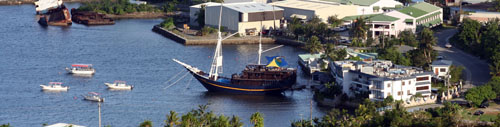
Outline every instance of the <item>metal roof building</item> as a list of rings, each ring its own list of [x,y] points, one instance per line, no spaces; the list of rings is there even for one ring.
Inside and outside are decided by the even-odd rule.
[[[284,9],[267,4],[252,2],[246,2],[242,3],[238,3],[222,4],[222,20],[221,25],[231,31],[237,31],[241,34],[248,35],[254,35],[263,28],[266,29],[277,27],[280,25],[280,21],[283,17],[283,11]],[[219,17],[220,13],[221,5],[216,5],[214,6],[210,6],[206,8],[205,17],[205,23],[210,26],[217,27],[219,22]],[[260,26],[262,21],[262,27]]]

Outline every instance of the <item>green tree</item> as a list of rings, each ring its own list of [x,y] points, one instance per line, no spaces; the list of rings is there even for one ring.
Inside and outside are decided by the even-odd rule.
[[[11,123],[6,123],[8,124],[4,124],[0,125],[0,127],[11,127],[10,124]]]
[[[205,13],[206,5],[202,4],[201,7],[198,12],[195,13],[195,16],[197,16],[196,20],[195,20],[199,25],[200,28],[203,28],[205,25]]]
[[[180,124],[179,119],[177,116],[179,115],[174,111],[170,111],[170,115],[169,113],[166,117],[167,117],[167,120],[165,120],[166,127],[174,127],[176,125]]]
[[[409,59],[402,55],[395,47],[393,47],[389,48],[381,49],[379,52],[378,59],[389,60],[393,62],[394,64],[401,65],[409,66],[411,64]]]
[[[479,43],[479,36],[481,25],[480,23],[474,20],[468,19],[464,19],[463,22],[462,26],[460,27],[458,37],[459,41],[463,43],[462,46],[468,47],[472,47],[476,45],[476,43]]]
[[[493,76],[500,76],[500,52],[494,52],[493,56],[490,58],[491,62],[490,66],[489,64],[490,71],[490,75]]]
[[[434,59],[432,55],[434,51],[433,48],[434,44],[435,46],[437,42],[435,37],[434,36],[433,31],[428,28],[424,28],[420,33],[418,37],[419,41],[420,41],[419,50],[422,50],[425,58],[424,60],[425,60],[427,64],[430,64]]]
[[[482,85],[484,86],[475,87],[468,90],[465,96],[465,99],[471,102],[476,106],[478,106],[485,100],[490,100],[496,98],[496,93],[493,91],[491,86],[489,85]]]
[[[250,120],[251,123],[254,124],[254,127],[264,127],[264,119],[261,113],[259,112],[255,112],[255,113],[251,115]]]
[[[306,42],[305,47],[309,52],[309,53],[313,54],[321,52],[323,49],[322,50],[322,46],[321,42],[320,42],[318,37],[314,36],[313,36]]]
[[[464,69],[464,67],[462,66],[458,66],[452,65],[450,68],[450,69],[449,73],[451,77],[449,81],[452,83],[456,83],[460,81],[462,78],[462,73]]]
[[[244,125],[243,122],[241,122],[239,117],[237,116],[235,116],[233,115],[229,123],[230,125],[230,127],[242,127]]]
[[[494,5],[492,8],[489,8],[490,10],[500,12],[500,0],[492,0],[492,1]]]
[[[399,37],[400,45],[403,44],[414,47],[417,47],[418,43],[417,39],[416,41],[416,36],[412,31],[406,30],[399,33]]]
[[[493,77],[492,77],[489,82],[484,85],[487,85],[491,86],[493,91],[498,95],[500,95],[500,77],[497,76]]]
[[[173,18],[169,17],[170,18],[167,18],[161,23],[160,24],[161,27],[166,29],[169,30],[173,30],[171,29],[175,28],[174,22]]]
[[[343,23],[344,22],[340,19],[339,19],[337,15],[333,15],[335,16],[329,16],[327,20],[327,21],[330,25],[332,27],[337,27]]]
[[[148,120],[146,120],[140,124],[139,127],[153,127],[153,125],[152,121]]]
[[[358,18],[357,18],[354,22],[352,27],[349,32],[351,36],[352,39],[357,38],[363,40],[367,39],[367,32],[369,31],[369,27],[366,23],[366,19],[362,16]]]

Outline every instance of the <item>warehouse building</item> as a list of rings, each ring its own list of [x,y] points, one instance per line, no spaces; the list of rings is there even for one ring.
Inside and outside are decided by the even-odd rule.
[[[273,29],[280,26],[280,21],[283,17],[283,9],[266,4],[253,2],[246,2],[242,3],[238,3],[222,4],[222,19],[221,26],[225,27],[227,31],[228,30],[240,33],[240,35],[257,35],[259,31],[263,28],[266,30],[269,29]],[[221,5],[217,5],[213,6],[207,6],[205,14],[205,24],[213,27],[217,27],[219,23],[219,17],[220,13]]]
[[[376,14],[381,13],[402,7],[402,5],[400,2],[392,0],[367,0],[363,1],[359,0],[287,0],[271,3],[269,4],[280,7],[284,9],[284,18],[290,19],[293,17],[309,20],[313,18],[314,16],[318,16],[322,21],[326,22],[328,17],[331,16],[337,15],[338,18],[342,18],[348,16],[370,14]]]

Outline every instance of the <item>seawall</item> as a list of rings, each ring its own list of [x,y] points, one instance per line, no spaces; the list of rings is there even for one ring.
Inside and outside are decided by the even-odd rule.
[[[205,38],[201,37],[194,39],[189,39],[178,35],[172,32],[155,25],[152,30],[157,33],[162,35],[177,42],[186,45],[213,45],[217,43],[217,39],[215,38]],[[258,44],[259,42],[259,37],[253,36],[249,36],[245,37],[232,37],[222,41],[222,44]],[[276,43],[275,39],[266,37],[262,37],[262,43],[265,44],[274,44]]]

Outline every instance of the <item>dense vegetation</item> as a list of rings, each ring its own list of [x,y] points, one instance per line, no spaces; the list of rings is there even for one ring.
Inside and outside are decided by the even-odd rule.
[[[473,106],[478,106],[484,101],[490,100],[496,98],[500,93],[500,37],[500,23],[498,19],[494,20],[491,20],[483,25],[477,21],[468,19],[464,19],[463,23],[459,28],[459,32],[453,37],[452,37],[450,42],[454,42],[453,44],[457,47],[462,49],[465,51],[485,59],[489,62],[490,72],[492,77],[490,81],[484,85],[470,89],[467,92],[465,98],[473,104]]]
[[[79,10],[88,11],[93,11],[106,14],[115,14],[120,15],[128,13],[139,12],[155,12],[160,11],[159,9],[155,8],[152,6],[144,4],[140,5],[132,4],[127,0],[104,0],[100,1],[94,1],[85,3],[77,9]]]
[[[474,123],[468,123],[462,118],[461,113],[464,109],[457,105],[458,104],[445,103],[444,107],[432,109],[424,111],[407,112],[405,108],[401,104],[402,102],[389,103],[388,105],[392,105],[393,109],[386,110],[381,113],[376,111],[378,107],[376,103],[368,100],[365,100],[354,112],[350,112],[343,110],[334,109],[321,118],[314,118],[312,121],[308,120],[303,120],[293,121],[291,124],[292,127],[355,127],[368,126],[373,127],[377,126],[412,127],[426,127],[431,126],[438,127],[461,126],[479,126]],[[500,117],[495,120],[499,121]]]

